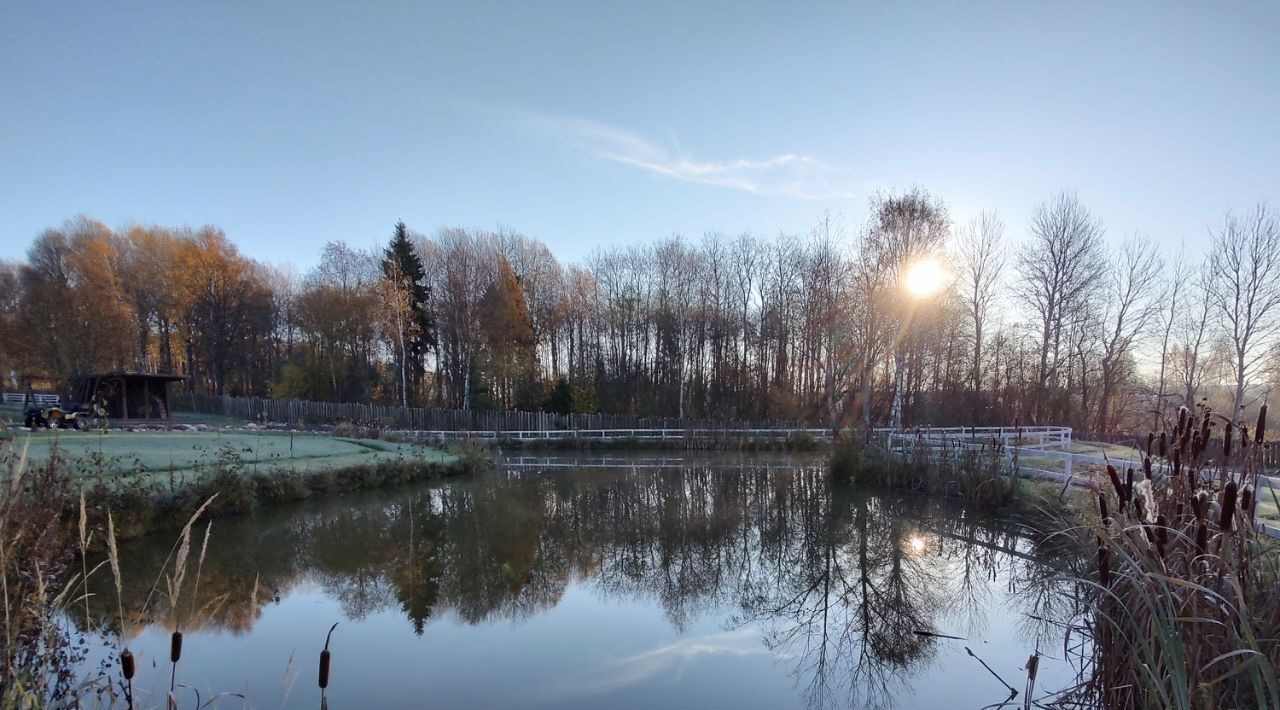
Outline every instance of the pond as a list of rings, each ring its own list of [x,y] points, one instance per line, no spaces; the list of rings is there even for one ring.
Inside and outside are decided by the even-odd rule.
[[[821,458],[734,455],[707,456],[513,459],[482,476],[309,502],[214,522],[198,583],[192,593],[203,523],[195,536],[185,589],[175,606],[151,589],[176,537],[159,535],[121,545],[127,642],[139,661],[134,693],[143,707],[163,706],[170,679],[169,636],[177,624],[185,637],[177,691],[184,707],[221,693],[241,693],[252,707],[318,707],[317,658],[334,622],[328,707],[763,708],[858,707],[911,708],[977,708],[1005,701],[1011,693],[995,675],[1017,688],[1021,705],[1027,659],[1037,648],[1042,652],[1037,688],[1064,687],[1072,678],[1058,624],[1074,611],[1055,590],[1055,561],[1042,558],[1021,525],[980,517],[947,502],[890,493],[827,487]],[[98,588],[88,607],[69,614],[76,625],[101,625],[80,668],[87,675],[106,662],[120,625],[113,590]],[[240,707],[245,701],[224,696],[217,706]]]

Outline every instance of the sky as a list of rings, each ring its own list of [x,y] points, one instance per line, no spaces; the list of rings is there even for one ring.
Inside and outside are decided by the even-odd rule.
[[[986,209],[1001,213],[1012,241],[1023,239],[1034,205],[1061,190],[1072,190],[1100,218],[1113,242],[1140,232],[1173,249],[1203,250],[1210,225],[1263,199],[1280,199],[1280,3],[1060,2],[757,3],[753,2],[385,2],[190,0],[179,2],[0,1],[0,259],[20,259],[39,232],[82,213],[109,224],[217,224],[252,258],[308,268],[331,239],[367,248],[385,244],[397,219],[426,234],[445,226],[510,228],[541,239],[564,261],[581,261],[596,247],[649,241],[676,233],[695,239],[707,231],[804,234],[828,211],[856,230],[875,191],[922,186],[947,202],[958,224]]]

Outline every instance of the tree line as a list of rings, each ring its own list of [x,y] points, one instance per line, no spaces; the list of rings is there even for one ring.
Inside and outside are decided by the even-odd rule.
[[[945,202],[920,187],[873,196],[862,226],[853,230],[827,214],[806,234],[707,233],[696,239],[675,235],[644,244],[598,248],[581,264],[560,262],[540,240],[509,230],[441,229],[427,236],[396,223],[382,249],[363,250],[335,240],[324,245],[317,264],[306,272],[249,259],[220,229],[131,225],[117,231],[83,216],[38,235],[23,262],[0,264],[0,364],[12,389],[25,378],[56,379],[94,371],[126,369],[186,373],[189,387],[207,393],[426,405],[456,408],[606,412],[719,419],[805,419],[817,425],[1063,424],[1094,432],[1146,431],[1178,407],[1209,398],[1219,412],[1232,413],[1258,405],[1268,395],[1280,358],[1280,219],[1265,203],[1224,217],[1195,248],[1170,249],[1142,236],[1108,239],[1102,222],[1072,193],[1055,194],[1036,206],[1016,239],[995,211],[956,225]],[[913,284],[920,263],[940,264],[940,284]]]

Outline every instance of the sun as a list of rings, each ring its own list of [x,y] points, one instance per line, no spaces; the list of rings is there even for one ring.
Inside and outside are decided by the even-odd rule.
[[[929,296],[941,289],[945,282],[947,275],[943,268],[933,258],[924,258],[911,266],[906,274],[905,281],[906,289],[913,295],[920,297]]]

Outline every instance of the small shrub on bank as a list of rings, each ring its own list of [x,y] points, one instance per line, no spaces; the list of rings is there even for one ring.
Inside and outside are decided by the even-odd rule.
[[[255,497],[260,501],[267,504],[277,504],[301,500],[307,497],[309,493],[305,475],[290,471],[284,471],[277,473],[256,473],[251,475],[250,479],[255,489]]]
[[[986,510],[997,510],[1011,503],[1017,494],[1018,482],[1011,465],[996,447],[981,448],[915,445],[900,451],[887,451],[884,447],[852,440],[844,440],[835,445],[828,466],[830,480],[834,483],[856,483],[916,492],[963,500]]]
[[[787,443],[790,450],[798,452],[811,452],[819,450],[821,446],[817,440],[807,432],[799,432],[790,437]]]
[[[490,469],[493,463],[488,449],[478,442],[470,441],[458,441],[451,444],[448,449],[449,453],[457,458],[457,468],[459,473],[470,475],[481,473]]]

